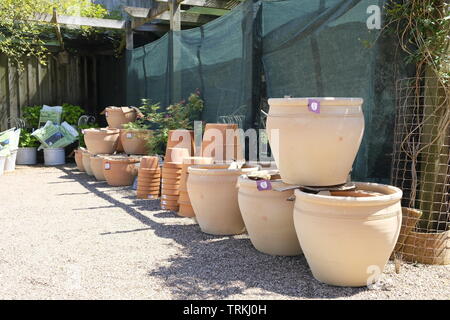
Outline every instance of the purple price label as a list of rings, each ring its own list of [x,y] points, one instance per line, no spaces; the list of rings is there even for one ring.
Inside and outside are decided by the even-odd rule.
[[[315,99],[309,99],[308,102],[308,110],[315,113],[320,114],[320,101]]]
[[[272,187],[270,181],[266,180],[258,180],[257,183],[257,189],[260,191],[265,191],[272,190]]]

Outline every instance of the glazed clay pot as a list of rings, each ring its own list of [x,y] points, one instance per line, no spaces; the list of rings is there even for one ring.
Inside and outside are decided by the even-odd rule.
[[[243,175],[239,179],[238,183],[239,189],[238,198],[239,206],[244,222],[252,243],[256,249],[266,254],[288,256],[298,255],[302,253],[295,229],[293,217],[294,202],[287,200],[294,195],[294,190],[279,192],[272,189],[290,187],[281,181],[278,176],[274,175],[270,181],[272,190],[262,190],[258,190],[257,181],[249,179],[247,176]],[[258,183],[263,183],[263,180]]]
[[[75,160],[77,167],[79,171],[84,172],[85,170],[84,168],[82,159],[83,155],[83,151],[79,149],[78,149],[74,151],[75,153]]]
[[[296,232],[305,256],[315,278],[320,281],[331,285],[356,287],[370,284],[378,280],[395,246],[400,230],[402,218],[402,211],[400,202],[402,195],[402,191],[395,187],[384,185],[368,183],[356,183],[357,189],[382,194],[381,196],[355,197],[345,197],[309,194],[298,190],[294,191],[296,198],[294,212],[294,220]]]
[[[206,233],[216,235],[230,235],[243,233],[245,230],[244,222],[239,209],[238,200],[238,190],[237,185],[238,177],[242,174],[258,170],[258,167],[254,167],[238,169],[228,169],[229,165],[195,165],[188,168],[189,176],[187,183],[189,197],[201,230]]]
[[[134,180],[134,176],[132,172],[135,163],[139,162],[139,160],[135,158],[123,157],[118,157],[114,158],[104,158],[103,161],[104,175],[108,185],[113,186],[128,186],[133,184]]]
[[[90,157],[90,166],[93,173],[93,174],[98,181],[105,181],[106,179],[104,175],[104,171],[103,162],[104,158],[108,155],[94,155]]]
[[[85,170],[85,171],[88,175],[92,176],[94,175],[90,165],[90,160],[91,154],[88,152],[82,152],[82,160],[83,166]]]
[[[151,130],[136,130],[120,129],[120,141],[123,147],[125,153],[130,154],[136,155],[140,155],[147,154],[148,152],[147,142],[151,135]]]
[[[102,128],[100,129],[84,129],[84,135],[85,143],[89,152],[93,154],[112,154],[116,149],[120,132],[120,129],[114,129]]]
[[[364,130],[364,117],[362,111],[363,98],[286,98],[284,99],[269,99],[270,108],[266,126],[272,152],[284,182],[289,184],[311,186],[331,186],[345,183],[350,172],[361,142]],[[320,102],[320,109],[315,110],[321,113],[312,112],[308,105],[313,100]]]
[[[107,108],[102,112],[105,116],[109,127],[112,128],[121,129],[123,124],[135,121],[137,117],[137,113],[136,109],[128,107],[116,107],[112,106]]]

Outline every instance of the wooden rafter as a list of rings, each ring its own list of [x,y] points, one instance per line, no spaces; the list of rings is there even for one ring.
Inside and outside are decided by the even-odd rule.
[[[52,14],[37,14],[30,20],[34,21],[46,23],[56,23],[61,25],[82,26],[87,26],[100,28],[115,29],[125,29],[126,21],[124,20],[103,19],[97,18],[92,18],[72,16],[60,15],[57,16],[57,22],[55,22]]]

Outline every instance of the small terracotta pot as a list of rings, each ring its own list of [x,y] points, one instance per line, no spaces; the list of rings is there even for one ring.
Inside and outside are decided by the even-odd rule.
[[[358,190],[380,193],[382,196],[356,197],[344,197],[312,194],[303,192],[297,189],[295,192],[294,221],[296,232],[305,256],[315,278],[320,281],[331,285],[356,287],[369,285],[368,280],[376,282],[381,275],[395,245],[400,231],[402,216],[401,203],[402,191],[396,187],[371,183],[355,183]]]
[[[179,208],[178,206],[177,206],[161,205],[161,209],[169,211],[177,212]]]
[[[85,171],[82,159],[83,155],[83,151],[79,149],[75,150],[75,160],[77,167],[78,170],[82,172],[86,172]]]
[[[226,235],[239,234],[245,232],[245,226],[239,209],[238,200],[238,192],[237,183],[238,177],[242,174],[258,170],[260,167],[255,167],[236,169],[229,169],[229,165],[196,165],[188,168],[189,176],[187,183],[188,191],[190,200],[200,227],[203,232],[216,235]]]
[[[162,178],[165,179],[173,179],[180,180],[181,176],[181,174],[179,173],[164,173],[163,171],[162,176]]]
[[[179,203],[179,209],[178,214],[179,216],[188,217],[195,217],[195,213],[191,205],[189,204],[187,204]]]
[[[91,154],[112,154],[116,149],[120,132],[120,129],[111,129],[107,128],[95,129],[92,128],[83,130],[84,134],[84,138],[87,149]]]
[[[124,150],[128,154],[132,154],[136,155],[147,154],[149,150],[148,151],[147,142],[151,135],[151,130],[138,130],[120,129],[120,140]]]
[[[179,192],[179,200],[178,198],[179,203],[185,203],[190,204],[190,201],[188,193],[184,191],[179,190],[180,194]]]
[[[183,164],[182,163],[172,162],[164,162],[163,165],[164,168],[175,168],[179,170],[181,170],[183,168]]]
[[[161,197],[162,200],[175,201],[177,202],[178,205],[178,196],[174,195],[176,196],[172,195],[162,194]]]
[[[98,181],[105,181],[106,179],[104,175],[104,171],[103,162],[105,156],[108,156],[106,155],[96,155],[90,157],[90,163],[91,169],[95,177]]]
[[[155,156],[146,156],[141,158],[140,167],[140,168],[145,169],[158,169],[159,167],[159,158]]]
[[[107,108],[101,113],[105,115],[109,127],[114,128],[121,129],[123,124],[135,121],[137,117],[137,113],[136,109],[128,107],[116,107],[112,106]]]
[[[161,189],[168,190],[175,190],[179,192],[179,185],[163,184],[161,184]]]
[[[83,152],[82,155],[82,160],[83,166],[85,170],[85,171],[88,175],[92,176],[94,175],[92,169],[91,170],[90,160],[91,154],[88,152]]]
[[[121,158],[103,158],[104,175],[108,184],[111,186],[125,186],[132,185],[134,181],[134,177],[132,171],[135,163],[139,162],[139,160],[127,157]]]
[[[179,190],[171,189],[169,189],[161,188],[161,193],[162,195],[177,196],[179,195]]]
[[[182,148],[167,148],[165,158],[165,162],[173,162],[181,164],[184,158],[190,157],[189,150]]]
[[[161,171],[164,175],[164,173],[169,174],[176,174],[180,175],[182,171],[182,169],[174,168],[167,168],[163,166]]]
[[[187,150],[188,150],[190,156],[195,154],[194,131],[192,130],[179,129],[177,130],[170,130],[168,133],[167,148],[183,148]]]
[[[248,176],[242,175],[238,181],[239,191],[238,196],[239,206],[244,222],[252,243],[257,250],[270,255],[295,256],[302,253],[298,238],[295,230],[293,216],[294,202],[287,200],[294,195],[294,190],[279,192],[272,189],[289,187],[289,185],[283,183],[280,178],[274,171],[270,182],[271,186],[271,190],[259,190],[258,185],[266,181],[257,181],[249,179]],[[267,171],[268,174],[272,173]]]
[[[174,207],[178,207],[178,205],[177,200],[173,200],[163,199],[163,194],[161,197],[161,204],[168,206]]]
[[[159,195],[155,193],[156,194],[148,193],[138,193],[137,196],[137,198],[141,199],[154,200],[158,199],[159,197]]]

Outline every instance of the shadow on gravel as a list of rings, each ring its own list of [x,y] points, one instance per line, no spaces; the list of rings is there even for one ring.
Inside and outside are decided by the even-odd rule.
[[[247,235],[217,237],[202,233],[197,224],[183,225],[174,225],[156,222],[135,209],[153,211],[155,217],[178,217],[174,212],[164,212],[159,209],[159,200],[144,200],[134,199],[133,206],[123,203],[98,189],[99,185],[92,183],[94,178],[84,174],[80,174],[73,168],[59,168],[67,175],[61,178],[76,180],[87,189],[108,202],[113,206],[122,208],[126,213],[143,223],[147,228],[114,232],[123,233],[141,231],[153,229],[157,236],[174,240],[183,247],[182,255],[171,258],[168,265],[161,266],[155,270],[149,270],[148,275],[162,279],[175,297],[179,299],[222,299],[249,291],[248,294],[256,295],[252,289],[261,289],[276,294],[293,298],[337,298],[351,296],[368,289],[366,288],[344,288],[328,286],[315,280],[310,271],[304,256],[290,257],[272,256],[261,253],[254,249]],[[130,190],[129,186],[122,190]]]

